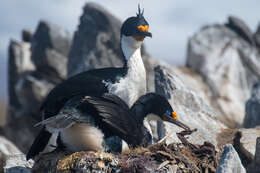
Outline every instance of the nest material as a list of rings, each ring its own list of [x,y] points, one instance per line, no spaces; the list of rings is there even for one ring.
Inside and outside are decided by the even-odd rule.
[[[63,152],[56,151],[51,153],[40,156],[33,168],[35,172],[73,172],[96,173],[110,173],[114,172],[133,173],[151,173],[149,172],[164,173],[170,172],[174,169],[177,169],[177,172],[197,172],[204,172],[211,173],[216,172],[217,162],[217,153],[214,146],[210,143],[205,141],[203,145],[196,145],[189,143],[184,136],[193,133],[191,132],[184,131],[177,134],[182,143],[174,143],[167,145],[164,142],[160,143],[154,144],[146,148],[138,148],[129,150],[121,154],[98,152],[78,152],[71,154],[67,154]]]

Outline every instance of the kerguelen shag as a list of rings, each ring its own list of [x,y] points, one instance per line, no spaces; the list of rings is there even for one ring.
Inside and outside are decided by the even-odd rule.
[[[106,68],[90,70],[76,75],[59,84],[53,89],[49,93],[42,104],[40,109],[43,113],[43,120],[57,115],[67,101],[76,96],[84,95],[100,97],[105,93],[115,94],[125,101],[128,106],[130,106],[142,95],[146,93],[146,71],[141,56],[141,46],[145,37],[152,37],[152,35],[149,31],[149,25],[143,15],[143,9],[142,11],[138,8],[137,16],[128,18],[122,25],[121,30],[120,46],[125,60],[124,66],[120,68]],[[27,158],[32,158],[40,152],[46,149],[46,146],[55,145],[57,134],[51,133],[49,129],[44,126],[34,141],[27,155]]]
[[[143,122],[146,118],[149,121],[153,120],[166,121],[177,125],[186,130],[191,130],[185,125],[177,120],[177,115],[173,110],[166,98],[154,93],[149,93],[140,97],[131,108],[120,98],[114,94],[105,93],[102,97],[88,96],[75,96],[74,98],[67,102],[58,115],[49,118],[37,124],[39,124],[47,126],[55,132],[59,132],[58,141],[58,147],[72,152],[83,151],[109,151],[106,149],[117,148],[116,144],[106,140],[107,139],[112,136],[117,136],[125,141],[130,147],[147,146],[151,140],[151,135],[145,127]],[[74,135],[67,135],[72,133]],[[72,129],[78,129],[73,131]]]

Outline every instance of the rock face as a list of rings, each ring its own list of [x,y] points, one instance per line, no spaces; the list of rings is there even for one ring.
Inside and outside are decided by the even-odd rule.
[[[246,173],[246,171],[242,164],[238,155],[236,151],[231,144],[229,144],[225,146],[224,151],[219,162],[219,164],[217,168],[216,173]]]
[[[256,140],[260,135],[260,127],[256,128],[246,129],[241,129],[237,130],[241,133],[240,144],[240,146],[241,150],[239,151],[243,152],[244,155],[251,160],[253,160],[255,156],[256,148]]]
[[[249,98],[252,85],[259,79],[259,69],[260,57],[257,50],[253,45],[252,34],[246,25],[239,19],[231,17],[228,24],[224,25],[213,25],[205,27],[191,38],[190,39],[188,44],[187,61],[187,66],[201,75],[206,83],[209,87],[211,92],[211,103],[218,115],[218,118],[227,125],[231,127],[235,127],[242,124],[244,117],[244,111],[245,113],[244,105],[247,99]]]
[[[4,137],[2,136],[0,136],[0,172],[3,172],[2,168],[6,165],[8,158],[12,155],[17,155],[22,154],[20,150],[11,142]]]
[[[260,83],[256,83],[253,88],[252,92],[251,97],[246,103],[246,114],[244,120],[244,127],[246,128],[250,128],[254,127],[258,125],[260,125]]]
[[[56,26],[47,22],[41,21],[38,26],[35,33],[32,36],[28,33],[23,35],[26,42],[11,41],[9,48],[8,78],[9,98],[7,124],[3,129],[5,135],[14,142],[15,142],[22,151],[26,152],[31,143],[38,131],[37,129],[32,126],[41,119],[41,115],[39,113],[39,107],[42,101],[50,90],[51,89],[66,78],[67,70],[67,56],[71,41],[71,36],[67,32]]]
[[[204,142],[204,141],[208,141],[212,143],[216,146],[217,143],[216,138],[221,129],[226,127],[220,121],[216,119],[216,115],[212,111],[198,95],[184,84],[174,71],[174,70],[168,68],[164,66],[159,66],[155,68],[155,88],[156,92],[168,98],[168,99],[174,110],[177,112],[179,120],[187,125],[192,129],[197,128],[197,132],[189,137],[189,141],[195,144],[200,144]],[[179,127],[166,123],[165,124],[166,133],[176,132],[180,131]],[[167,140],[168,143],[175,142],[179,142],[179,141],[175,134],[172,134]]]

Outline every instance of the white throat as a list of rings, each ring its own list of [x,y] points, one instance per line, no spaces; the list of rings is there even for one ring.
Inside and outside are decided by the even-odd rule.
[[[121,47],[124,55],[127,61],[131,59],[131,57],[140,57],[141,59],[141,46],[143,42],[142,41],[138,41],[134,38],[131,36],[126,36],[122,35],[121,40]]]
[[[142,41],[138,41],[133,38],[134,37],[128,36],[130,37],[124,36],[122,34],[121,41],[121,46],[122,50],[127,62],[127,73],[125,77],[121,79],[118,83],[112,84],[108,84],[108,88],[109,92],[114,94],[118,96],[125,101],[128,105],[128,106],[132,106],[135,101],[142,95],[146,94],[146,73],[145,69],[141,55],[141,49]]]

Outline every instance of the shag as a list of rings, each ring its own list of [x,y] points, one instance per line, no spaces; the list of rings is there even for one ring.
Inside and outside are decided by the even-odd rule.
[[[84,95],[100,97],[105,93],[111,93],[116,95],[125,101],[127,105],[131,106],[140,96],[146,93],[146,71],[141,56],[141,46],[145,37],[152,37],[152,35],[149,31],[149,25],[143,15],[144,10],[141,10],[139,6],[137,16],[128,18],[123,24],[121,28],[121,34],[120,45],[125,61],[124,66],[120,68],[106,68],[90,70],[76,75],[59,84],[53,89],[49,93],[41,106],[40,110],[43,112],[43,120],[57,115],[67,101],[76,96]],[[27,155],[27,158],[31,158],[46,149],[46,146],[53,145],[53,141],[56,141],[57,134],[51,133],[49,129],[43,127],[39,134],[34,141]]]
[[[54,132],[59,132],[58,143],[59,147],[72,152],[83,151],[106,151],[111,148],[118,147],[116,146],[110,146],[114,143],[110,143],[106,139],[112,136],[117,136],[125,141],[130,147],[147,146],[151,140],[151,135],[144,126],[144,120],[147,119],[148,121],[153,120],[166,121],[177,125],[186,130],[191,130],[185,125],[177,120],[177,114],[173,110],[166,98],[154,93],[149,93],[140,97],[131,108],[119,97],[112,94],[107,93],[100,97],[88,96],[77,96],[67,102],[58,115],[49,118],[40,122],[39,124],[46,126]]]

